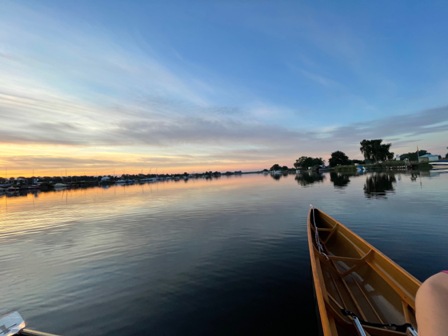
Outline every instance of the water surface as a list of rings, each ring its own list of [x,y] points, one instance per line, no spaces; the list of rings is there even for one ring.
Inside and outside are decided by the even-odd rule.
[[[306,214],[311,204],[322,209],[348,226],[405,268],[421,281],[441,269],[446,269],[446,243],[448,239],[448,174],[433,171],[416,175],[408,173],[371,173],[355,176],[331,174],[272,177],[258,174],[183,181],[48,192],[18,197],[0,197],[0,247],[1,311],[18,310],[27,321],[30,328],[66,335],[237,335],[246,334],[268,335],[318,333],[306,235]]]

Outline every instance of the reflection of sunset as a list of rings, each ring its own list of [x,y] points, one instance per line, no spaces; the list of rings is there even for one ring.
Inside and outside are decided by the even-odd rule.
[[[124,186],[112,186],[108,188],[97,187],[82,189],[70,189],[57,191],[41,192],[35,195],[30,193],[25,196],[8,197],[6,196],[0,197],[0,234],[3,238],[50,229],[56,229],[55,224],[61,228],[67,225],[76,225],[76,220],[81,218],[85,220],[89,218],[108,218],[143,209],[149,210],[175,212],[178,207],[183,208],[205,204],[209,207],[214,206],[206,196],[211,192],[215,192],[216,188],[220,188],[222,192],[231,192],[239,188],[243,188],[254,183],[254,179],[261,178],[270,178],[256,174],[242,176],[223,176],[217,179],[195,179],[139,184]]]

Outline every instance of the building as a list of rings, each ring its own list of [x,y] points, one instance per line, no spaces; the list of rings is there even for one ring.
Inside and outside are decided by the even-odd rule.
[[[435,155],[431,154],[427,153],[429,154],[426,154],[419,156],[419,162],[432,162],[440,160],[441,157],[439,155]]]

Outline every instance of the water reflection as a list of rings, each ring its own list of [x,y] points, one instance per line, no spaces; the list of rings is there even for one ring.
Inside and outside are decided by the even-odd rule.
[[[293,174],[289,171],[285,170],[286,171],[274,171],[270,173],[271,178],[272,178],[277,181],[281,179],[282,177],[286,177],[291,174]]]
[[[429,171],[429,176],[435,176],[448,173],[448,169],[433,169]]]
[[[394,192],[393,183],[396,183],[396,179],[394,174],[388,173],[374,173],[366,178],[366,181],[364,185],[364,193],[367,198],[385,198],[388,192]]]
[[[277,181],[286,178],[290,175],[294,175],[295,181],[302,187],[324,182],[328,175],[335,189],[346,189],[357,177],[366,176],[366,181],[363,187],[364,192],[367,198],[374,197],[381,198],[386,196],[387,192],[394,192],[393,184],[396,180],[393,172],[371,172],[365,173],[329,172],[303,171],[296,173],[289,171],[278,171],[264,174],[264,176],[268,175],[273,179]],[[0,185],[0,198],[23,199],[31,197],[36,199],[44,195],[57,193],[63,197],[67,197],[67,193],[84,190],[85,191],[95,189],[107,190],[112,187],[124,189],[137,184],[145,188],[159,187],[166,188],[168,184],[174,187],[179,181],[187,183],[194,183],[198,185],[202,183],[208,183],[212,180],[216,181],[239,178],[241,183],[245,183],[240,174],[226,174],[220,175],[212,173],[207,173],[200,176],[186,176],[182,178],[162,179],[149,182],[145,181],[141,181],[137,183],[125,184],[116,183],[114,184],[93,184],[60,188],[46,188],[42,187],[38,188],[2,188]],[[427,171],[411,171],[398,174],[398,180],[403,174],[413,182],[418,182],[422,187],[422,178],[426,177],[435,176],[448,173],[448,169],[438,169]]]
[[[325,177],[325,176],[317,172],[301,172],[295,176],[295,179],[299,185],[303,186],[307,186],[314,183],[318,182],[320,183],[324,181]]]
[[[330,175],[330,181],[333,182],[334,187],[337,188],[345,188],[350,182],[350,176],[355,176],[354,174],[340,173],[335,172],[331,172]]]
[[[410,179],[412,172],[394,173],[339,174],[305,172],[296,176],[281,176],[279,182],[265,175],[254,174],[220,178],[212,180],[190,178],[187,183],[174,181],[46,192],[34,196],[10,197],[0,196],[0,274],[2,281],[2,305],[4,311],[19,309],[32,329],[44,330],[62,335],[88,335],[93,329],[98,336],[153,334],[197,336],[219,334],[234,335],[246,334],[269,335],[301,333],[297,328],[310,329],[309,335],[317,335],[314,303],[305,220],[310,203],[317,203],[348,225],[421,280],[446,266],[446,245],[448,230],[446,223],[448,174],[421,172],[417,180],[423,181],[423,189]],[[362,196],[363,190],[371,197],[382,197],[374,201]],[[390,191],[394,192],[393,200],[383,198]],[[335,187],[344,188],[344,192],[334,192]]]
[[[420,176],[420,172],[416,171],[418,172],[411,172],[411,181],[416,181],[419,176]]]
[[[278,180],[277,181],[281,179],[283,175],[281,174],[271,174],[271,176],[274,180]]]

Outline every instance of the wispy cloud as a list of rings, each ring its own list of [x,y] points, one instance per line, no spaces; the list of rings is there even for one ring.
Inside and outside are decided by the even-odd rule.
[[[316,83],[325,87],[329,88],[333,87],[334,88],[339,88],[340,84],[333,80],[322,75],[310,72],[303,69],[300,70],[300,74],[301,73],[312,81]]]

